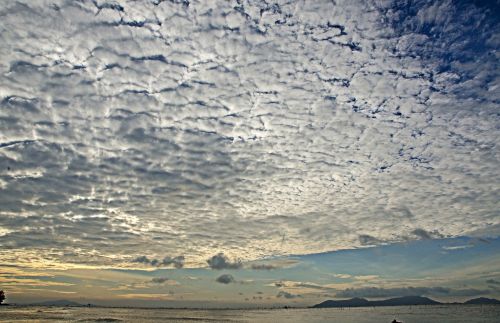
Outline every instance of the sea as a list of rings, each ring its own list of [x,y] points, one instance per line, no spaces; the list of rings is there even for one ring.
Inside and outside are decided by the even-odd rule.
[[[0,322],[305,322],[309,323],[318,322],[383,322],[390,323],[395,319],[403,323],[424,322],[428,323],[463,322],[471,323],[478,322],[500,322],[500,305],[435,305],[433,306],[410,306],[363,308],[285,309],[234,309],[224,310],[160,309],[133,308],[65,307],[8,306],[0,307]]]

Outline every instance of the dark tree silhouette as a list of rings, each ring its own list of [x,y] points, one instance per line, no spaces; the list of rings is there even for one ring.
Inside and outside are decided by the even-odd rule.
[[[5,299],[5,294],[3,290],[0,290],[0,305]]]

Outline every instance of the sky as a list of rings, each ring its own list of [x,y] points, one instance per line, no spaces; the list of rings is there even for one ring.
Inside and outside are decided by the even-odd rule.
[[[500,111],[500,2],[492,0],[320,0],[316,1],[104,0],[0,0],[0,285],[10,303],[27,303],[58,298],[106,305],[224,307],[239,306],[310,305],[326,299],[358,297],[379,298],[419,294],[446,301],[461,300],[479,296],[500,297]]]

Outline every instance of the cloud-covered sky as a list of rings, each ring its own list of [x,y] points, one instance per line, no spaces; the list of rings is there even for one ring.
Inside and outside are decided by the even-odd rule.
[[[232,283],[214,287],[245,286],[247,281],[219,270],[247,270],[267,276],[276,269],[274,264],[257,262],[266,259],[292,260],[281,256],[304,255],[396,243],[467,236],[479,238],[497,237],[500,231],[499,196],[500,83],[498,62],[500,38],[498,4],[486,1],[417,0],[251,1],[142,0],[138,1],[68,0],[0,1],[0,264],[26,268],[79,269],[141,268],[147,270],[205,268]],[[280,299],[300,299],[291,291],[281,291]],[[392,293],[396,290],[370,289],[374,293]],[[174,282],[150,281],[156,286]]]
[[[204,307],[236,306],[242,307],[290,305],[307,306],[332,298],[364,297],[374,299],[413,295],[420,295],[443,301],[462,301],[476,297],[500,297],[500,261],[498,254],[500,239],[463,238],[425,240],[319,254],[280,257],[245,264],[237,268],[214,269],[206,268],[182,268],[104,269],[84,267],[61,269],[46,267],[35,268],[1,264],[0,285],[6,292],[9,302],[29,303],[45,299],[69,299],[85,304],[183,307],[187,306]],[[255,264],[272,266],[272,269],[256,270]]]

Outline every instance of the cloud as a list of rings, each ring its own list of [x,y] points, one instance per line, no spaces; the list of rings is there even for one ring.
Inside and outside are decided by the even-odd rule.
[[[140,256],[132,260],[132,262],[137,263],[141,263],[146,265],[157,266],[168,266],[172,265],[176,268],[179,269],[183,267],[184,265],[184,260],[185,260],[184,256],[171,257],[169,256],[165,257],[161,262],[157,259],[150,259],[146,256]]]
[[[120,294],[116,296],[120,298],[139,300],[172,300],[175,298],[171,295],[164,294],[156,293],[158,294],[152,293],[129,293],[125,294]]]
[[[221,270],[224,269],[239,269],[243,266],[242,265],[241,261],[239,261],[231,262],[227,256],[226,256],[222,253],[218,253],[218,254],[213,256],[209,259],[207,261],[208,264],[211,269]]]
[[[447,250],[461,250],[470,248],[475,246],[472,244],[468,244],[466,245],[447,246],[443,246],[442,249]]]
[[[358,276],[354,276],[352,277],[356,280],[367,281],[376,279],[380,276],[376,275],[356,275]]]
[[[299,264],[299,260],[298,260],[293,257],[280,257],[270,260],[254,262],[247,264],[249,263],[244,264],[244,267],[254,270],[270,270],[285,269],[290,268]]]
[[[487,282],[486,283],[494,285],[500,285],[500,281],[493,279],[489,279],[485,281]]]
[[[148,265],[151,264],[152,260],[151,260],[146,256],[140,256],[136,258],[131,262],[146,264]]]
[[[165,277],[155,277],[151,279],[151,282],[157,284],[161,284],[169,280],[169,278]]]
[[[234,277],[232,275],[228,274],[223,274],[216,278],[216,280],[218,283],[227,284],[234,283],[235,281]]]
[[[410,232],[414,235],[420,238],[421,239],[428,240],[426,239],[441,238],[443,237],[440,233],[436,231],[430,232],[420,228],[418,228]]]
[[[252,1],[231,2],[177,1],[66,1],[18,0],[1,6],[0,89],[0,243],[19,259],[26,252],[38,252],[54,265],[79,264],[128,267],[131,255],[163,255],[166,249],[172,255],[189,254],[189,266],[200,267],[219,250],[236,250],[245,262],[280,254],[307,254],[415,239],[464,236],[470,233],[482,237],[500,234],[497,197],[493,189],[499,181],[497,150],[499,98],[497,88],[498,17],[491,9],[470,1],[414,1],[402,7],[394,1],[312,1],[275,3],[271,6]],[[181,266],[181,260],[149,259],[149,266]],[[58,256],[49,250],[65,250]]]
[[[278,267],[274,265],[270,264],[252,264],[250,268],[254,270],[270,270],[277,269]]]
[[[444,287],[406,287],[390,288],[368,287],[362,288],[350,288],[337,292],[335,296],[344,298],[361,297],[371,298],[388,297],[413,296],[474,296],[491,294],[489,290],[467,289],[455,289]]]
[[[352,275],[346,274],[334,274],[333,276],[337,278],[344,279],[348,279],[352,278]]]
[[[285,285],[285,283],[281,281],[277,281],[279,282],[274,282],[274,286],[277,287],[284,287]]]
[[[273,286],[275,287],[287,289],[288,288],[295,289],[299,288],[323,290],[332,290],[331,286],[320,285],[315,283],[310,282],[290,281],[276,281],[271,284],[268,286]]]
[[[383,241],[369,235],[363,234],[364,235],[359,235],[359,241],[361,244],[362,245],[376,245],[381,243]]]
[[[279,291],[276,297],[279,298],[283,298],[290,299],[303,297],[300,295],[292,294],[285,291]]]
[[[172,265],[176,268],[179,269],[183,267],[184,265],[185,257],[183,256],[171,257],[167,256],[162,260],[161,265],[167,266]]]

